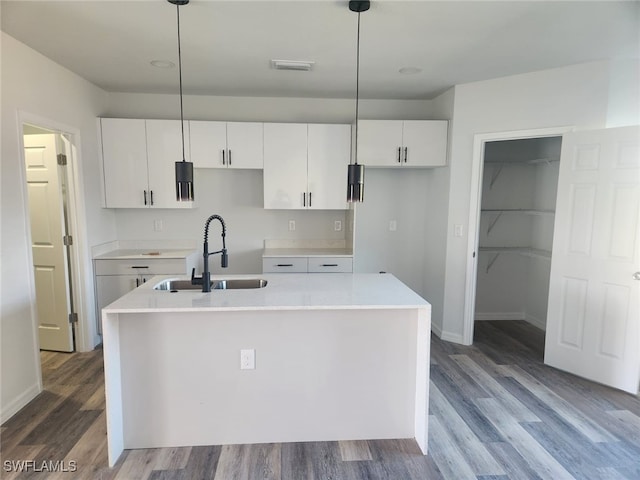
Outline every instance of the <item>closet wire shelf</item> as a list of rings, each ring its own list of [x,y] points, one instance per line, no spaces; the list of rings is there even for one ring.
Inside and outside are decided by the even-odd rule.
[[[495,262],[502,253],[515,253],[526,257],[533,258],[551,259],[551,252],[546,250],[538,249],[530,247],[480,247],[478,252],[485,253],[492,253],[494,254],[489,261],[486,268],[487,275]]]

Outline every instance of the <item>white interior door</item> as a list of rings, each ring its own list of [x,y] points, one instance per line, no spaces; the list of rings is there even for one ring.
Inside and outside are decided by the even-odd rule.
[[[63,198],[59,178],[55,134],[44,134],[40,135],[24,135],[26,172],[28,188],[31,232],[40,345],[41,349],[70,352],[74,350],[72,326],[69,322],[70,305],[66,247],[63,243],[64,230]]]
[[[640,127],[626,127],[613,129],[571,133],[564,136],[561,155],[551,271],[545,354],[545,363],[580,376],[635,394],[638,390],[640,373],[640,280],[640,227]]]

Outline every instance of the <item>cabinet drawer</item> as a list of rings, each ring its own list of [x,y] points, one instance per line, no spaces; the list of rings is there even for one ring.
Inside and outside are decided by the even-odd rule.
[[[143,259],[139,260],[95,260],[95,275],[124,275],[133,274],[148,275],[177,274],[182,275],[188,273],[185,260],[179,259],[168,259],[156,260]]]
[[[353,273],[353,259],[349,257],[308,257],[308,273],[319,273],[323,272],[330,273]]]
[[[263,257],[263,273],[307,273],[307,257]]]

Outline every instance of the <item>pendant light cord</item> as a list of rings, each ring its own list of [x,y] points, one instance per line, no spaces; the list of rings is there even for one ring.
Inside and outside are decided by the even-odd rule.
[[[357,33],[357,50],[356,67],[357,65],[356,74],[356,98],[355,121],[356,122],[355,129],[355,149],[354,153],[355,157],[355,164],[358,165],[358,130],[359,108],[359,74],[360,66],[359,68],[360,60],[360,12],[358,12]]]
[[[180,26],[180,16],[179,11],[180,7],[179,4],[176,4],[177,12],[177,21],[178,43],[179,80],[180,100],[181,129],[182,141],[182,150],[183,162],[186,162],[185,153],[184,128],[183,107],[183,99],[182,76],[181,47]]]

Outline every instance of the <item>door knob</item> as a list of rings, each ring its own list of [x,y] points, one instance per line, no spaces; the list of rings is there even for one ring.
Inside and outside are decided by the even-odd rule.
[[[639,280],[640,282],[640,270],[639,272],[635,272],[633,275],[634,280]]]

